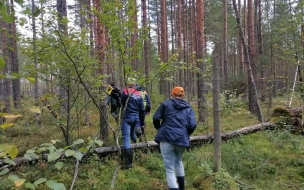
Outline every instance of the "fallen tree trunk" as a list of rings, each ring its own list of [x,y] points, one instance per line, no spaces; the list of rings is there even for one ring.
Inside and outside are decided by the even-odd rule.
[[[244,135],[249,134],[268,129],[275,126],[274,124],[270,122],[266,122],[266,123],[249,126],[247,127],[232,131],[223,133],[221,135],[222,141],[225,141],[232,138],[240,135]],[[199,143],[200,144],[205,144],[212,143],[214,139],[213,133],[209,135],[207,135],[190,137],[191,144]],[[146,142],[134,143],[130,146],[134,149],[149,148],[158,147],[159,145],[154,141],[148,141]],[[106,154],[113,153],[118,151],[118,147],[116,146],[109,146],[107,147],[102,147],[96,148],[94,149],[94,153],[99,154]],[[19,157],[14,159],[16,165],[23,163],[29,162],[28,158],[21,157]],[[31,161],[33,161],[47,158],[47,154],[43,154],[41,158],[33,158]],[[4,159],[0,159],[0,164],[4,163]],[[122,145],[120,148],[123,149]]]
[[[221,137],[223,141],[230,139],[236,136],[249,134],[274,127],[274,124],[270,122],[266,122],[266,123],[250,126],[233,131],[227,132],[221,134]],[[191,144],[196,143],[205,144],[213,142],[214,138],[213,134],[209,134],[211,135],[207,135],[190,137]],[[132,149],[138,149],[148,147],[158,147],[159,145],[154,141],[146,141],[148,142],[143,142],[131,144]],[[106,147],[102,147],[96,148],[94,150],[95,153],[99,154],[117,152],[118,150],[119,149],[115,146],[110,146]],[[120,149],[123,149],[122,145]]]

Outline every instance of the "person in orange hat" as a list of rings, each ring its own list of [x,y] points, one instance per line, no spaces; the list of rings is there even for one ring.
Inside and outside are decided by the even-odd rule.
[[[190,146],[190,141],[189,137],[194,131],[197,125],[194,112],[190,104],[184,100],[185,92],[182,87],[173,87],[171,94],[171,98],[162,102],[156,111],[153,116],[153,126],[157,129],[157,133],[154,140],[159,143],[162,156],[166,172],[166,177],[168,185],[170,190],[185,190],[185,177],[184,166],[182,160],[183,153],[185,152],[186,148]]]

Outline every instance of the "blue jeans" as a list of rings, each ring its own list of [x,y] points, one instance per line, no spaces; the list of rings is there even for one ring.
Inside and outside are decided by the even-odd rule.
[[[124,149],[128,149],[131,148],[130,144],[130,138],[131,136],[132,140],[136,140],[135,128],[136,124],[139,120],[139,119],[138,115],[128,115],[128,117],[124,118],[123,118],[121,130],[122,130],[123,146]]]
[[[176,176],[183,176],[185,175],[184,168],[182,160],[182,156],[185,151],[186,147],[177,145],[175,145],[165,142],[160,142],[160,148],[166,172],[166,177],[169,188],[178,188],[178,186]]]

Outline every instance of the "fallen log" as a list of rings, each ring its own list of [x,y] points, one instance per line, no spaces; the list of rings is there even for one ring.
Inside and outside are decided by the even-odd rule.
[[[240,135],[244,135],[254,133],[258,131],[269,129],[274,126],[274,124],[270,122],[266,122],[266,123],[257,124],[252,126],[245,127],[240,129],[228,132],[221,133],[221,137],[223,141],[227,140]],[[214,138],[213,133],[209,135],[198,136],[190,137],[190,139],[191,143],[195,143],[197,142],[201,144],[204,144],[213,142]],[[146,142],[134,143],[130,146],[134,149],[138,149],[148,147],[158,147],[159,145],[154,141],[148,141]],[[109,146],[107,147],[103,147],[95,148],[94,151],[95,153],[99,154],[117,152],[119,147],[115,146]],[[120,148],[123,149],[122,145]]]
[[[271,128],[275,126],[276,125],[270,122],[265,122],[267,123],[263,123],[250,126],[246,127],[236,130],[228,132],[225,132],[221,134],[222,140],[222,142],[240,135],[244,135],[254,133],[258,131],[266,130]],[[208,135],[190,137],[191,144],[195,143],[204,144],[212,143],[214,139],[213,133]],[[93,152],[97,154],[107,154],[111,153],[118,152],[118,147],[116,146],[109,146],[105,147],[101,147],[95,148]],[[134,143],[130,146],[134,149],[149,148],[156,147],[160,146],[154,141],[148,141],[146,142]],[[23,163],[29,162],[30,160],[26,158],[22,157],[18,157],[14,159],[16,165]],[[46,159],[48,154],[44,154],[43,153],[42,158],[32,158],[31,161],[36,161],[37,160],[42,159]],[[0,159],[0,164],[4,164],[4,159]],[[122,145],[120,148],[123,149]]]

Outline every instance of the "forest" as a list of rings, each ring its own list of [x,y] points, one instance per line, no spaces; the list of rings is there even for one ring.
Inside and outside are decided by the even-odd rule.
[[[153,141],[157,131],[153,126],[152,117],[161,102],[169,98],[172,87],[179,86],[185,88],[185,99],[194,109],[198,127],[191,136],[192,145],[184,155],[186,189],[191,190],[261,189],[292,190],[304,189],[304,123],[302,119],[304,92],[302,69],[304,50],[304,0],[91,0],[27,0],[0,0],[0,185],[0,189],[52,189],[56,190],[73,189],[101,189],[133,190],[141,189],[160,190],[168,188],[162,159],[158,145]],[[125,171],[120,169],[123,151],[122,147],[121,118],[117,123],[110,113],[106,100],[106,89],[113,80],[120,89],[124,89],[129,79],[133,79],[150,95],[152,110],[146,118],[145,141],[132,144],[135,152],[133,168]]]

